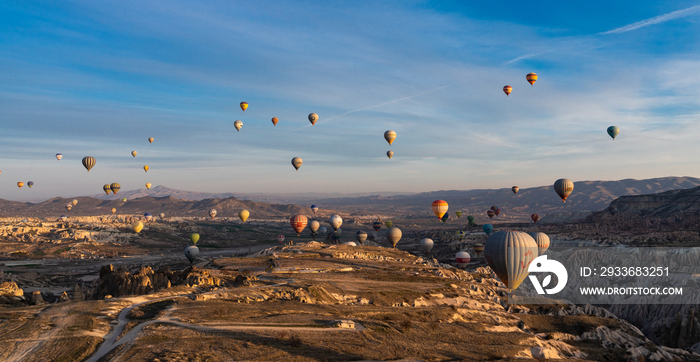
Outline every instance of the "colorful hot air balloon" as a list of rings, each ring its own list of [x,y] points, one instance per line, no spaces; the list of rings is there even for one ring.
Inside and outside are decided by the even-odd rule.
[[[148,183],[145,184],[145,185],[147,189],[150,189],[152,185],[150,182]]]
[[[364,241],[366,240],[368,236],[366,232],[364,231],[357,231],[356,236],[356,238],[361,245],[363,245]]]
[[[310,208],[313,214],[317,214],[316,213],[318,209],[318,206],[314,204],[313,206],[312,204]]]
[[[479,255],[483,252],[484,248],[484,245],[480,243],[476,243],[473,245],[473,249],[476,254]]]
[[[468,265],[471,260],[471,258],[469,254],[465,251],[461,251],[456,254],[455,258],[456,262],[458,268],[463,269]]]
[[[24,182],[17,182],[17,186],[21,189],[24,185]]]
[[[190,239],[193,244],[196,244],[200,238],[200,235],[197,233],[193,233],[190,235]]]
[[[537,244],[531,236],[523,232],[515,231],[499,231],[490,236],[487,240],[484,251],[484,257],[491,268],[508,289],[513,290],[520,285],[527,275],[529,265],[538,255],[538,249]]]
[[[144,226],[142,222],[138,221],[135,221],[131,226],[133,231],[137,232],[135,233],[140,233],[142,230]]]
[[[146,221],[151,221],[152,219],[152,214],[147,212],[147,213],[144,214],[144,217]]]
[[[613,139],[614,140],[619,133],[619,128],[615,126],[611,126],[607,128],[607,132]]]
[[[298,171],[298,170],[301,166],[303,162],[301,158],[297,157],[294,157],[291,161],[292,164],[294,168]]]
[[[110,190],[116,195],[118,191],[119,191],[121,187],[119,183],[112,183],[110,186]]]
[[[69,203],[69,205],[68,203],[65,207],[67,211],[71,211],[71,210],[73,206],[73,205]]]
[[[387,221],[383,224],[388,228],[391,228],[393,226],[393,222],[391,221]]]
[[[540,218],[538,214],[535,213],[531,215],[531,219],[532,219],[534,223],[538,223],[537,222]]]
[[[449,214],[447,211],[440,220],[444,223],[449,219]]]
[[[68,217],[65,215],[61,215],[60,217],[61,221],[65,222],[66,221]]]
[[[240,219],[244,222],[247,220],[250,215],[250,213],[249,211],[244,209],[245,210],[241,210],[238,215]]]
[[[122,198],[121,201],[125,203],[126,201],[127,203],[127,198]]]
[[[148,171],[150,167],[148,165],[144,165],[143,168],[146,173]]]
[[[506,95],[509,96],[509,95],[512,91],[512,87],[509,85],[507,85],[503,87],[503,90]]]
[[[191,263],[195,260],[199,253],[199,251],[198,247],[194,245],[190,245],[185,248],[184,253],[186,257],[190,262]]]
[[[152,144],[154,140],[154,138],[153,137],[149,137],[148,139],[149,143],[151,143]]]
[[[248,107],[248,103],[246,102],[242,102],[240,103],[240,107],[244,112]]]
[[[384,133],[384,137],[387,142],[391,145],[396,138],[396,132],[392,130],[388,130]]]
[[[31,188],[32,188],[32,187],[34,184],[34,182],[32,181],[28,181],[27,184],[28,187]]]
[[[460,241],[462,241],[466,235],[465,231],[459,230],[455,232],[455,237]]]
[[[531,87],[537,81],[538,77],[536,73],[528,73],[526,77],[527,81],[531,84]]]
[[[439,220],[444,216],[448,209],[448,204],[446,201],[442,200],[435,200],[432,204],[432,210]]]
[[[342,224],[343,220],[342,219],[339,215],[335,214],[336,215],[332,215],[329,219],[329,223],[332,227],[334,230],[338,230]]]
[[[135,150],[131,152],[131,155],[134,157],[136,157],[138,153],[137,154],[137,150],[136,152]]]
[[[428,254],[431,250],[433,248],[434,242],[432,239],[428,238],[425,238],[420,241],[420,243],[421,247],[426,254]]]
[[[297,236],[300,236],[301,233],[306,226],[308,222],[308,220],[306,216],[302,215],[298,215],[292,216],[290,219],[290,223],[293,229],[297,232]]]
[[[519,190],[519,187],[518,186],[514,186],[511,188],[514,194],[517,194]]]
[[[273,117],[271,120],[273,124],[273,126],[277,126],[276,125],[278,122],[279,121],[277,117]]]
[[[387,238],[391,243],[394,248],[395,248],[402,236],[402,232],[399,228],[395,227],[391,227],[388,231],[387,234]]]
[[[239,132],[242,127],[243,126],[243,122],[239,120],[237,120],[234,122],[234,126],[238,132]]]
[[[318,230],[318,234],[321,235],[325,235],[327,232],[327,228],[325,227],[320,227]]]
[[[73,199],[72,201],[72,205],[74,206],[77,205],[78,201],[77,199]]]
[[[498,216],[500,213],[500,208],[497,207],[496,210],[494,210],[496,216]]]
[[[82,163],[85,168],[86,168],[88,172],[93,168],[96,163],[96,159],[94,157],[90,156],[87,156],[82,159]]]
[[[214,219],[217,214],[217,210],[215,209],[210,209],[208,212],[208,213],[212,220],[213,219]]]
[[[103,187],[103,191],[108,195],[111,191],[110,184],[105,184]]]
[[[495,211],[491,210],[487,210],[487,214],[491,220],[495,215]]]
[[[278,235],[276,239],[277,239],[277,240],[281,245],[284,242],[285,238],[285,236],[280,234],[281,235]]]
[[[160,213],[159,216],[162,221],[165,217],[165,213]]]
[[[550,245],[550,239],[545,233],[541,232],[534,232],[529,234],[535,241],[538,248],[538,256],[542,255],[546,252]]]
[[[117,210],[116,208],[112,208],[111,211],[112,214],[115,214]]]
[[[313,113],[309,114],[308,118],[312,125],[315,125],[319,118],[319,117],[316,113]]]
[[[62,159],[63,155],[60,153],[58,153],[55,155],[56,159],[60,161]]]
[[[574,185],[572,181],[568,179],[560,179],[555,182],[554,187],[555,192],[559,195],[564,203],[568,197],[572,192],[574,188]]]
[[[394,153],[394,152],[390,150],[391,151],[387,151],[386,154],[390,160],[393,157]]]
[[[380,230],[383,224],[381,222],[377,221],[372,223],[372,226],[375,231],[376,232]]]
[[[493,232],[494,228],[492,224],[484,224],[482,227],[483,231],[488,235],[489,235]]]

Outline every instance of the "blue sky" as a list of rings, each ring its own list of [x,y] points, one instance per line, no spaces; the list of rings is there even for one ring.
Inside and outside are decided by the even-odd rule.
[[[700,99],[700,1],[540,3],[531,6],[516,2],[381,2],[180,2],[176,1],[70,2],[17,2],[0,2],[0,199],[41,200],[53,197],[97,194],[105,183],[120,182],[123,190],[141,189],[146,182],[195,191],[247,193],[422,191],[547,185],[564,176],[575,181],[699,175]],[[97,165],[87,174],[79,161],[88,154],[97,158]],[[391,147],[383,140],[383,133],[390,128],[399,134]],[[614,142],[604,131],[613,124],[622,131]],[[540,78],[532,88],[524,79],[528,72],[537,72]],[[313,128],[305,118],[313,111],[321,117]],[[305,161],[297,173],[290,162],[296,155]],[[16,181],[35,181],[33,189],[15,187]],[[501,90],[506,83],[514,88],[509,98]],[[246,100],[251,106],[243,113],[237,104]],[[240,133],[232,127],[235,120],[244,121]],[[396,153],[390,161],[384,153],[391,149]],[[273,116],[281,119],[275,128],[270,121]],[[65,156],[60,162],[53,157],[58,151]]]

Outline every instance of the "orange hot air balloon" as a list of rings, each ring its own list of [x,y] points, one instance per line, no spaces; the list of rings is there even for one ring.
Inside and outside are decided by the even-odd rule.
[[[240,107],[244,112],[248,107],[248,103],[246,102],[242,102],[240,103]]]
[[[149,143],[153,143],[154,139],[153,137],[149,137],[148,139]]]
[[[512,91],[512,87],[509,85],[507,85],[503,87],[503,90],[506,95],[509,96],[509,95]]]
[[[272,122],[275,127],[278,122],[279,121],[277,117],[273,117],[271,121],[272,121]]]
[[[538,223],[537,222],[540,218],[538,214],[537,215],[536,213],[531,215],[531,219],[532,219],[534,223]]]
[[[442,200],[437,200],[432,203],[432,210],[438,218],[440,220],[448,210],[448,204],[446,201]]]
[[[302,215],[296,215],[290,218],[290,223],[293,229],[297,232],[297,236],[299,236],[306,226],[308,222],[308,220],[306,216]]]
[[[146,173],[149,169],[149,166],[147,165],[146,164],[143,168]]]
[[[17,182],[17,186],[21,189],[24,185],[24,182]]]
[[[514,194],[517,194],[519,190],[519,187],[518,186],[514,186],[511,188]]]
[[[526,78],[527,80],[531,85],[532,86],[537,81],[538,77],[538,76],[535,72],[527,74]]]

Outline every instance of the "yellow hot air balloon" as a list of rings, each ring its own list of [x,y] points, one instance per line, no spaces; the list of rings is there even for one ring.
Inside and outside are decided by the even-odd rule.
[[[246,102],[242,102],[240,103],[240,107],[244,112],[248,107],[248,103]]]
[[[121,187],[120,184],[116,183],[112,183],[110,186],[111,191],[116,195],[118,191],[119,191]]]
[[[244,222],[247,220],[250,215],[250,212],[247,210],[241,210],[238,215],[240,219]]]
[[[117,210],[116,208],[112,208],[111,211],[112,214],[115,214]]]
[[[110,184],[105,184],[103,187],[103,191],[107,194],[109,194],[111,191]]]
[[[509,96],[509,95],[512,91],[512,87],[509,85],[507,85],[503,87],[503,90],[506,95]]]
[[[384,133],[384,137],[387,142],[391,145],[396,138],[396,132],[392,130],[388,130]]]
[[[310,115],[309,113],[308,120],[311,122],[312,126],[315,125],[319,118],[319,116],[315,113],[311,113]]]
[[[17,186],[21,189],[24,185],[24,182],[17,182]]]
[[[138,156],[137,155],[137,150],[136,152],[135,150],[131,152],[131,155],[134,157]]]
[[[303,162],[301,158],[297,157],[294,157],[291,161],[292,164],[294,168],[298,171],[298,170],[301,166]]]
[[[538,76],[535,72],[527,74],[526,78],[527,80],[531,85],[532,86],[537,81],[538,77]]]
[[[149,143],[153,143],[154,139],[153,137],[149,137],[148,139]]]
[[[94,157],[90,156],[87,156],[82,159],[82,163],[85,168],[86,168],[88,172],[93,168],[96,163],[96,159]]]
[[[441,219],[448,210],[448,204],[446,201],[442,200],[435,200],[432,204],[432,210],[438,218],[439,219]]]
[[[77,199],[73,199],[72,201],[72,205],[75,205],[73,206],[77,205],[78,201]]]
[[[149,169],[149,166],[147,165],[146,164],[143,168],[146,173]]]
[[[136,233],[140,233],[142,230],[144,226],[142,222],[138,221],[136,221],[130,226],[132,226],[132,230],[136,232]]]
[[[151,183],[146,183],[145,185],[147,189],[150,189],[152,185]]]

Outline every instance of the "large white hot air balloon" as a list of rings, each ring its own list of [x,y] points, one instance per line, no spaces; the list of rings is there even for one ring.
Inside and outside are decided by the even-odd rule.
[[[526,233],[518,231],[499,231],[490,235],[486,242],[484,249],[484,257],[491,268],[508,289],[514,290],[522,283],[528,274],[528,269],[529,265],[534,259],[538,257],[538,249],[536,241]]]
[[[420,241],[420,243],[421,247],[425,253],[429,253],[432,249],[434,244],[433,240],[429,238],[425,238]]]
[[[329,219],[329,222],[333,228],[334,230],[338,230],[342,224],[343,220],[342,219],[339,215],[335,214],[336,215],[332,215]]]
[[[395,227],[391,227],[388,231],[387,233],[387,237],[388,239],[391,243],[394,248],[395,248],[402,236],[402,232],[399,228]]]
[[[545,233],[541,232],[535,232],[528,234],[536,241],[538,248],[538,256],[542,255],[546,252],[550,245],[550,239]]]

